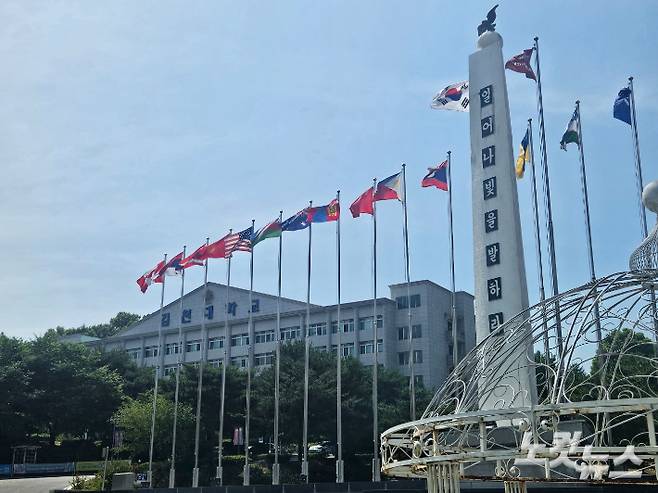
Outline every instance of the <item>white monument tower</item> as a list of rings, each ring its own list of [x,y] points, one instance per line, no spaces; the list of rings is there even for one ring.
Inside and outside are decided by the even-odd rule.
[[[495,6],[477,31],[480,35],[477,44],[478,50],[469,56],[470,116],[474,257],[476,334],[478,343],[503,324],[528,307],[528,298],[514,161],[509,106],[502,50],[503,38],[494,30]],[[504,395],[481,393],[480,403],[481,409],[528,406],[535,401],[534,369],[529,364],[533,357],[532,348],[520,343],[515,367],[506,371],[509,376],[509,388]],[[486,364],[487,355],[483,355],[483,364]]]

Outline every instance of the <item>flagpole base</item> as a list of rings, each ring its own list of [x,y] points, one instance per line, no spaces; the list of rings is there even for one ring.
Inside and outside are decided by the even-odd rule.
[[[192,477],[192,487],[198,487],[199,479],[199,469],[200,468],[197,467],[193,468]]]
[[[278,463],[274,463],[272,467],[272,484],[275,485],[279,485],[280,483],[280,468]]]
[[[308,466],[308,462],[307,460],[303,460],[301,464],[301,474],[306,483],[310,482],[309,481],[308,472],[309,469]]]
[[[169,488],[174,488],[175,486],[175,468],[171,467],[169,473]]]
[[[375,482],[380,482],[381,480],[381,467],[379,457],[375,457],[372,461],[372,481]]]
[[[336,463],[336,483],[343,483],[344,481],[344,461],[342,460],[337,460]]]
[[[220,486],[224,485],[223,484],[223,468],[222,466],[218,466],[216,469],[216,480],[218,480]]]
[[[243,467],[243,486],[249,486],[250,484],[250,466],[246,463]]]

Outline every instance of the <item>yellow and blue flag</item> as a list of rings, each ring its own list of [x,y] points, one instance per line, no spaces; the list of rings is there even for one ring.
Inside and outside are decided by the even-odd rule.
[[[531,155],[530,157],[531,152],[529,148],[529,129],[527,129],[524,137],[521,142],[519,154],[517,158],[515,168],[517,179],[523,178],[525,170],[525,164],[530,161]]]

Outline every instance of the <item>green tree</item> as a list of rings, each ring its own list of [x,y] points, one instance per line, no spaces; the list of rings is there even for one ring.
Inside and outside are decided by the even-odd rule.
[[[655,344],[643,334],[626,328],[611,331],[604,337],[599,346],[591,368],[592,380],[606,388],[609,394],[609,398],[618,398],[622,395],[637,397],[655,397],[658,393],[658,361],[655,356]]]
[[[349,357],[344,359],[341,366],[343,435],[343,454],[370,453],[372,449],[372,367],[365,366],[358,359]],[[309,364],[309,441],[336,441],[336,355],[312,348]],[[302,451],[304,359],[304,342],[282,345],[281,356],[280,439],[283,444],[294,444]],[[380,367],[378,382],[378,401],[379,433],[388,427],[410,420],[410,404],[407,378],[394,371]],[[274,410],[274,366],[263,369],[254,380],[253,400],[254,404],[254,436],[271,437],[273,432],[272,425]],[[416,391],[418,415],[427,405],[432,395],[420,384]]]
[[[60,336],[79,334],[100,338],[104,338],[116,335],[120,332],[141,319],[141,316],[133,313],[125,312],[119,312],[117,315],[110,319],[109,323],[104,323],[87,326],[86,324],[76,328],[66,328],[59,326],[50,330]]]
[[[0,332],[0,443],[11,444],[19,440],[25,435],[28,425],[27,415],[30,411],[29,400],[32,376],[25,363],[26,344],[22,340],[8,337]]]
[[[129,399],[117,410],[112,419],[113,423],[123,431],[123,440],[122,449],[129,452],[134,461],[148,461],[149,457],[150,435],[152,419],[153,393],[145,393],[137,399]],[[174,402],[165,395],[159,394],[157,398],[154,443],[154,460],[161,461],[169,459],[171,451],[174,410]],[[179,403],[177,422],[177,454],[188,455],[193,444],[194,424],[194,415],[191,407],[185,403]]]
[[[32,382],[30,400],[30,418],[35,428],[48,432],[52,446],[58,433],[67,433],[78,435],[92,431],[108,431],[109,419],[124,397],[122,390],[123,381],[116,372],[100,364],[100,357],[98,353],[82,345],[61,343],[56,333],[50,332],[28,343],[28,353],[26,359],[26,367],[32,376]]]
[[[126,396],[132,398],[136,398],[153,387],[154,371],[153,367],[139,367],[135,362],[124,350],[118,349],[99,353],[99,364],[105,366],[119,374],[123,381],[123,390]]]

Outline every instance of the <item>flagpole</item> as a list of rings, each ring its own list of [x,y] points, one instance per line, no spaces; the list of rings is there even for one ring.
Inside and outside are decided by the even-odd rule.
[[[544,185],[548,243],[548,250],[553,296],[557,296],[559,292],[558,278],[556,260],[554,232],[551,203],[549,169],[547,159],[547,151],[545,135],[545,131],[541,77],[538,37],[534,37],[534,48],[536,57],[537,95],[539,119],[540,149],[542,160],[542,169]],[[555,300],[555,321],[558,349],[559,353],[558,358],[563,354],[563,339],[559,306],[559,302]]]
[[[635,104],[633,81],[634,78],[632,76],[628,78],[629,82],[631,110],[631,123],[634,145],[634,150],[636,170],[636,180],[638,191],[638,198],[642,229],[643,239],[648,236],[648,232],[645,209],[642,199],[643,185],[643,181],[639,143],[637,128]]]
[[[336,391],[337,399],[336,407],[337,417],[337,449],[336,472],[336,483],[344,483],[344,465],[342,457],[342,372],[341,341],[341,331],[337,329],[337,347],[338,345],[337,358]],[[340,329],[341,307],[341,250],[340,227],[340,189],[336,194],[336,199],[338,206],[339,213],[336,225],[336,242],[337,264],[337,325]]]
[[[633,79],[632,75],[629,79],[631,110],[631,124],[634,143],[636,170],[636,180],[638,188],[638,200],[639,202],[643,239],[648,236],[648,232],[645,208],[642,199],[642,194],[644,187],[643,182],[638,134],[637,127]],[[656,340],[658,340],[658,318],[656,315],[656,298],[655,291],[652,287],[650,293],[653,310],[653,323]]]
[[[250,482],[249,443],[250,436],[251,398],[251,386],[253,359],[254,330],[253,329],[253,282],[254,260],[254,249],[252,245],[250,249],[250,278],[249,301],[248,332],[247,378],[246,395],[246,412],[244,441],[245,459],[243,474],[243,486],[248,486]],[[252,233],[256,221],[252,218]]]
[[[528,146],[530,150],[531,170],[532,178],[531,189],[533,201],[533,221],[536,247],[537,267],[538,279],[539,297],[542,308],[544,332],[543,336],[546,365],[550,365],[550,349],[547,328],[547,322],[545,302],[545,290],[543,268],[543,261],[541,243],[539,211],[537,192],[537,184],[533,133],[531,117],[528,121],[528,134],[529,138]],[[547,378],[547,383],[550,388],[550,380]]]
[[[455,272],[454,249],[453,219],[452,198],[452,188],[451,151],[447,152],[448,167],[447,171],[448,187],[448,208],[449,224],[450,246],[450,263],[451,285],[451,312],[453,348],[453,368],[456,368],[459,361],[458,348],[457,323],[456,306]]]
[[[154,375],[154,386],[152,412],[151,429],[149,451],[149,461],[148,478],[149,487],[153,487],[153,479],[152,472],[154,445],[154,438],[156,415],[158,388],[160,365],[156,364]],[[163,276],[161,293],[161,297],[159,313],[159,318],[160,320],[158,332],[158,352],[157,356],[159,362],[162,355],[162,315],[164,303],[164,293],[166,276]],[[165,252],[163,259],[163,265],[166,265],[167,259],[167,255]]]
[[[225,406],[226,384],[226,369],[229,363],[227,360],[228,356],[227,348],[230,343],[229,324],[229,300],[231,277],[231,255],[227,260],[226,307],[225,308],[224,333],[222,370],[220,408],[220,417],[218,437],[218,465],[216,471],[216,477],[219,481],[220,486],[223,485],[223,467],[222,463],[223,455],[223,438],[224,424]],[[232,234],[232,229],[229,229],[229,234]]]
[[[581,124],[580,100],[576,100],[576,111],[578,115],[577,123],[578,125],[578,144],[580,159],[580,164],[581,184],[583,196],[583,201],[585,221],[586,239],[587,243],[589,266],[592,285],[595,286],[596,279],[593,255],[589,205],[584,154],[583,138]],[[596,326],[596,334],[599,345],[602,341],[598,304],[595,300],[594,307],[594,314]]]
[[[208,260],[206,257],[204,265],[204,273],[203,306],[201,317],[201,356],[199,364],[199,374],[198,378],[196,412],[195,435],[194,462],[192,485],[194,487],[198,487],[199,479],[199,452],[200,430],[201,409],[202,399],[203,375],[204,366],[207,352],[206,329],[206,325],[205,321],[206,317],[206,302],[208,275]],[[209,244],[209,237],[206,237],[206,248]]]
[[[178,358],[176,372],[176,378],[174,400],[174,411],[172,437],[171,461],[170,465],[169,484],[169,488],[175,488],[175,471],[176,449],[177,427],[178,408],[180,380],[180,372],[182,364],[182,356],[183,352],[182,341],[182,326],[183,306],[185,270],[182,268],[181,279],[181,293],[179,303],[179,327],[177,347],[178,347]],[[182,258],[185,258],[186,252],[186,246],[184,246]]]
[[[303,455],[301,467],[301,474],[307,484],[309,482],[308,459],[308,420],[309,404],[308,400],[309,396],[309,368],[310,346],[309,330],[310,320],[310,300],[311,278],[311,255],[312,233],[312,223],[309,221],[308,232],[308,248],[307,271],[307,288],[306,311],[306,325],[304,333],[305,347],[304,370],[304,393],[303,426]],[[312,206],[312,200],[309,203],[309,210]],[[338,328],[340,331],[340,320]]]
[[[413,343],[413,338],[411,320],[412,320],[411,301],[410,274],[409,244],[408,231],[407,197],[406,188],[406,164],[402,163],[402,167],[404,198],[403,204],[404,220],[405,263],[405,269],[407,289],[408,321],[409,353],[410,379],[409,387],[410,391],[410,407],[411,421],[415,420],[416,413],[415,392],[415,385]]]
[[[376,325],[377,315],[377,233],[376,210],[376,202],[375,198],[377,189],[377,178],[373,178],[373,211],[372,215],[373,233],[373,253],[372,260],[373,282],[373,334],[374,342],[372,380],[372,401],[373,423],[373,448],[372,471],[372,479],[374,482],[379,481],[380,474],[378,469],[380,469],[378,455],[378,366],[377,343],[377,329]]]
[[[274,418],[274,462],[272,472],[272,485],[278,485],[280,480],[279,459],[279,436],[280,374],[281,339],[280,335],[281,329],[281,302],[282,280],[282,233],[281,231],[279,236],[278,267],[278,283],[276,313],[276,332],[275,339],[276,343],[275,352],[275,395]],[[279,218],[279,223],[282,224],[283,211],[280,211]]]

